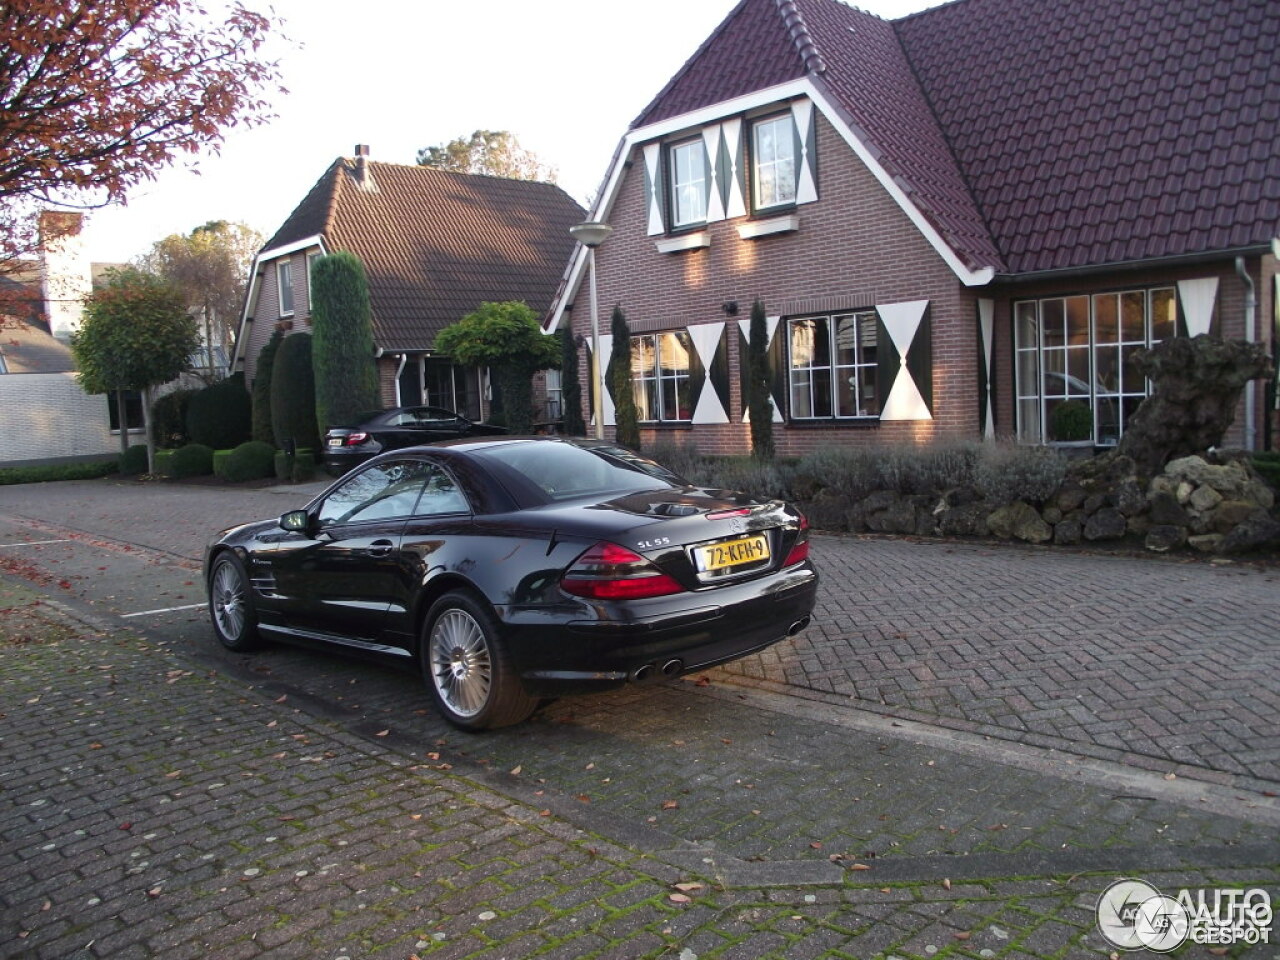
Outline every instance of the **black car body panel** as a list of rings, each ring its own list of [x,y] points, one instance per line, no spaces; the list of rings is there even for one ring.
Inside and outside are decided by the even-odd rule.
[[[384,454],[334,484],[305,507],[305,530],[287,531],[275,520],[233,527],[212,543],[205,557],[208,571],[221,551],[236,551],[248,572],[259,629],[269,636],[321,640],[404,657],[417,657],[423,620],[436,598],[461,588],[483,598],[496,618],[507,653],[526,690],[537,697],[600,689],[651,676],[676,676],[752,653],[804,628],[815,604],[818,575],[804,551],[794,563],[785,562],[807,537],[802,516],[787,504],[686,485],[656,465],[637,470],[612,445],[552,438],[474,439]],[[446,503],[464,509],[321,524],[321,516],[367,471],[398,469],[404,464],[445,474],[466,497]],[[600,599],[572,594],[561,586],[567,572],[588,551],[600,543],[618,544],[679,585],[676,593],[632,599]],[[570,444],[608,462],[612,485],[632,486],[600,499],[598,490],[565,491],[535,471],[512,471],[523,455],[543,452],[521,444]],[[768,556],[708,570],[707,549],[745,542]]]

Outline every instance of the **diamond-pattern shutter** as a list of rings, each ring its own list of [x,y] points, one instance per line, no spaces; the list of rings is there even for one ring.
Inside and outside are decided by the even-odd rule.
[[[691,326],[686,328],[694,347],[695,357],[691,372],[691,386],[694,392],[693,403],[692,424],[729,423],[729,376],[726,325],[723,321]]]
[[[905,420],[932,420],[932,350],[929,300],[876,305],[877,318],[877,395],[883,398],[880,415],[882,421]]]
[[[658,142],[644,145],[643,151],[645,174],[645,203],[647,214],[647,234],[651,236],[664,233],[665,229],[663,210],[664,206],[663,193],[665,183],[662,146]]]

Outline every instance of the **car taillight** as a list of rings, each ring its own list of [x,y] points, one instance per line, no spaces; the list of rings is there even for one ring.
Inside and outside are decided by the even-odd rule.
[[[808,537],[809,523],[806,517],[801,514],[798,538],[790,550],[782,566],[788,567],[802,562],[808,558],[810,545]]]
[[[347,435],[344,441],[344,445],[351,446],[362,444],[368,438],[368,434],[364,432],[356,432]]]
[[[565,592],[590,599],[613,600],[628,600],[664,596],[680,592],[684,589],[676,581],[638,554],[617,544],[602,541],[584,552],[567,571],[561,581],[561,587]]]

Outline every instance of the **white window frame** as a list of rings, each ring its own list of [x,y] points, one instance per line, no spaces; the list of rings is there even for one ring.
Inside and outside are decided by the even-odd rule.
[[[757,120],[752,123],[752,185],[754,210],[766,210],[794,206],[796,201],[797,181],[797,160],[794,135],[794,120],[789,112]],[[773,147],[769,150],[761,141],[761,133],[766,130],[774,130]],[[765,169],[772,173],[772,187],[766,196],[766,190],[761,174]],[[787,174],[780,177],[779,173]]]
[[[701,138],[698,138],[670,145],[669,158],[671,223],[673,228],[678,229],[701,225],[706,222],[708,205],[708,181],[705,156],[705,146]]]
[[[294,315],[294,298],[292,268],[292,263],[290,259],[281,259],[276,262],[277,298],[281,317],[290,317]]]
[[[1177,332],[1177,299],[1175,286],[1156,286],[1092,293],[1082,293],[1015,301],[1013,305],[1015,406],[1018,442],[1036,444],[1115,446],[1123,435],[1128,414],[1150,393],[1150,381],[1125,367],[1125,358],[1135,350],[1152,346]],[[1092,434],[1084,441],[1060,441],[1050,437],[1052,406],[1070,399],[1087,403],[1092,413]],[[1115,335],[1104,331],[1099,322],[1102,305],[1109,300],[1116,302]],[[1141,335],[1124,319],[1125,304],[1142,306]],[[1087,311],[1087,323],[1070,324],[1069,311],[1073,308]],[[1059,313],[1063,316],[1061,336],[1051,330]],[[1108,363],[1100,363],[1105,351],[1114,353]],[[1081,342],[1080,334],[1087,331],[1087,337]],[[1104,408],[1110,408],[1112,415],[1105,415]]]
[[[692,419],[692,397],[690,393],[688,416],[680,416],[678,406],[675,411],[668,410],[666,396],[669,388],[678,399],[682,385],[689,391],[694,355],[694,346],[686,330],[632,336],[630,344],[633,388],[639,421],[645,423],[690,423]],[[664,344],[669,338],[677,341],[685,356],[685,364],[683,368],[663,364]],[[643,355],[647,343],[649,358],[647,362]],[[653,404],[648,400],[652,394]]]

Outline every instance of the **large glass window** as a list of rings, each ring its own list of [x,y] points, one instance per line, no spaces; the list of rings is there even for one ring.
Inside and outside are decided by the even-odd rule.
[[[451,478],[438,466],[420,461],[405,460],[387,462],[367,469],[350,478],[328,495],[319,509],[319,524],[323,527],[334,525],[413,516],[427,516],[468,511],[466,499]]]
[[[790,414],[793,419],[852,418],[879,416],[880,400],[876,387],[877,321],[873,310],[849,314],[788,320]]]
[[[294,314],[292,266],[291,261],[285,260],[276,262],[279,305],[280,316],[288,316]]]
[[[1022,301],[1014,304],[1015,370],[1019,440],[1031,443],[1091,443],[1104,446],[1117,444],[1132,413],[1148,394],[1148,380],[1132,365],[1135,352],[1176,334],[1176,296],[1173,287]]]
[[[755,208],[760,209],[794,203],[796,194],[796,164],[793,122],[789,114],[757,122],[753,127],[753,180]]]
[[[707,175],[704,144],[699,139],[675,145],[670,148],[671,200],[672,227],[690,226],[705,222],[707,210]]]
[[[633,337],[631,341],[631,366],[638,419],[643,422],[686,422],[692,419],[692,395],[690,379],[692,342],[687,332],[677,332]]]
[[[141,392],[132,390],[124,391],[126,425],[127,431],[141,431],[144,427],[144,418]],[[106,394],[108,406],[110,430],[117,433],[120,429],[118,398],[118,391],[111,391]]]

